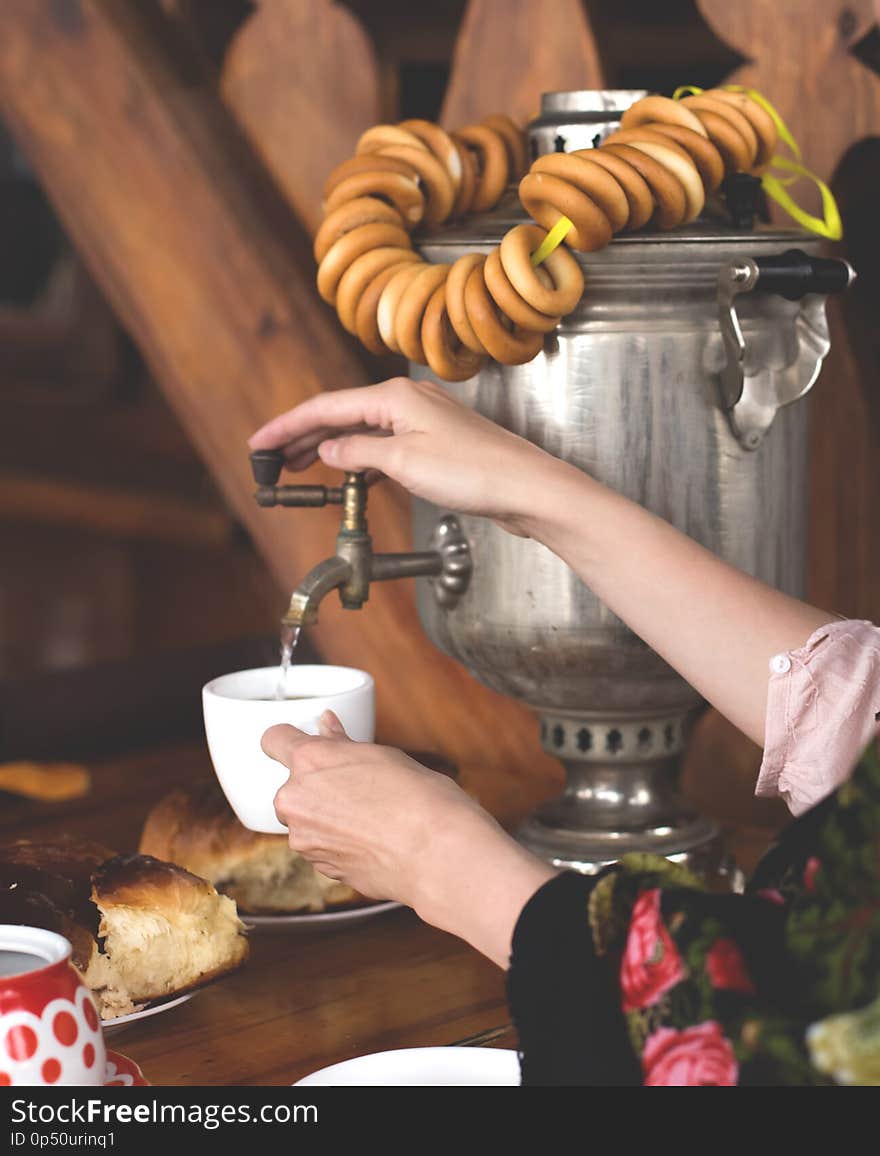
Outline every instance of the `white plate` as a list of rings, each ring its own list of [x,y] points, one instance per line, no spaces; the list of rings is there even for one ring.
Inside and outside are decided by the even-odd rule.
[[[428,1047],[387,1051],[359,1057],[324,1068],[301,1079],[294,1086],[520,1086],[520,1068],[517,1052],[510,1050],[466,1047]]]
[[[190,991],[180,996],[165,1001],[152,1003],[138,1011],[110,1019],[102,1021],[102,1029],[105,1037],[118,1033],[137,1021],[154,1016],[178,1006],[191,999],[198,992]]]
[[[296,927],[303,927],[344,924],[357,921],[392,910],[399,908],[403,905],[394,901],[389,901],[337,911],[311,913],[268,915],[258,915],[242,914],[241,918],[248,928],[257,931],[289,930]]]

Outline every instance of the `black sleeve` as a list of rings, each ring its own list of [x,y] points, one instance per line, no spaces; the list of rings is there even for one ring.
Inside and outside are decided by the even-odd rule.
[[[595,955],[588,913],[589,896],[599,877],[566,872],[547,882],[526,904],[515,927],[507,986],[510,1009],[519,1038],[523,1086],[606,1086],[641,1085],[641,1068],[631,1045],[621,1007],[617,979],[606,961]]]

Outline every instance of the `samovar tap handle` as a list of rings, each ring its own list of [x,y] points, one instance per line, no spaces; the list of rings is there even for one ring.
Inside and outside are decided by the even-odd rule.
[[[718,285],[719,321],[726,359],[719,375],[722,401],[736,439],[744,449],[754,450],[759,447],[778,410],[804,396],[814,384],[830,346],[824,298],[848,288],[856,278],[854,268],[844,260],[811,257],[802,251],[794,249],[775,256],[741,259],[721,268]],[[776,294],[789,300],[801,302],[795,325],[797,353],[785,366],[763,362],[759,350],[751,348],[744,335],[736,307],[737,297],[750,292]]]
[[[346,472],[342,486],[304,485],[277,485],[285,462],[282,451],[266,450],[250,454],[251,469],[257,486],[254,498],[261,507],[319,507],[334,503],[342,506],[342,515],[336,542],[336,554],[315,566],[293,592],[288,609],[281,622],[287,627],[299,627],[317,622],[320,604],[333,589],[338,590],[342,606],[347,609],[359,609],[368,599],[372,582],[411,577],[426,577],[432,580],[437,603],[447,609],[453,609],[467,589],[473,571],[469,544],[455,515],[448,515],[439,521],[428,551],[386,554],[374,554],[367,519],[368,486],[363,472]]]

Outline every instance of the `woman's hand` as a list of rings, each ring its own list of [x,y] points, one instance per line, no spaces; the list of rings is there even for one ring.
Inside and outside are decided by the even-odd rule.
[[[555,872],[520,848],[485,811],[448,778],[424,768],[397,750],[349,740],[335,715],[325,711],[317,738],[282,724],[268,729],[263,738],[263,751],[290,769],[290,778],[275,797],[276,815],[289,829],[289,844],[325,875],[341,880],[371,898],[397,900],[414,908],[424,920],[464,938],[503,967],[507,965],[513,928],[525,901]]]
[[[344,470],[380,471],[417,496],[456,511],[489,517],[516,534],[531,535],[533,522],[540,517],[539,502],[552,508],[555,475],[571,469],[540,449],[463,406],[439,386],[398,377],[375,386],[322,393],[263,426],[250,440],[250,449],[283,449],[290,470],[303,470],[319,458],[328,465]]]

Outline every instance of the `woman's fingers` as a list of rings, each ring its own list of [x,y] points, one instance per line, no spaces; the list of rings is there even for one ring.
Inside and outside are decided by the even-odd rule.
[[[286,458],[289,459],[306,450],[316,448],[323,440],[333,437],[347,436],[351,434],[371,432],[379,436],[390,436],[390,431],[375,430],[365,424],[362,423],[342,428],[325,426],[318,427],[286,444],[283,449]]]
[[[250,438],[249,445],[252,450],[281,448],[323,427],[331,431],[360,426],[373,427],[390,431],[401,416],[401,401],[410,395],[406,379],[394,379],[374,386],[321,393],[266,424]]]
[[[377,470],[393,477],[392,454],[397,454],[397,449],[393,449],[390,439],[377,438],[367,434],[359,434],[341,438],[324,440],[318,450],[321,461],[334,468],[346,471]]]
[[[307,734],[288,724],[277,724],[266,730],[262,736],[261,745],[265,754],[289,768],[295,759],[297,750],[307,743],[314,741],[314,737]]]
[[[285,468],[292,472],[297,472],[307,468],[319,459],[318,447],[327,440],[336,440],[356,434],[381,438],[392,437],[389,432],[359,426],[353,429],[335,430],[323,428],[284,446]]]
[[[300,472],[305,470],[319,460],[316,447],[305,451],[301,451],[286,460],[286,468],[292,472]]]
[[[320,735],[325,738],[336,739],[342,739],[349,740],[343,725],[335,713],[330,710],[325,710],[320,717],[318,721],[318,726]]]
[[[288,724],[278,724],[267,729],[262,736],[261,745],[265,754],[292,770],[302,752],[302,748],[307,745],[311,748],[316,745],[316,737],[326,739],[350,741],[340,720],[333,711],[325,710],[318,720],[319,736],[310,735]],[[311,756],[308,761],[308,765],[313,766],[315,761]],[[310,756],[314,754],[310,749]]]

